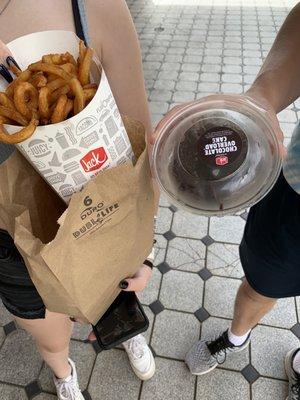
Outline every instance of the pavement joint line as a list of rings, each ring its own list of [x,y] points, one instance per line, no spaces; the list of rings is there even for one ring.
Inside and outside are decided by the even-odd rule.
[[[185,57],[187,54],[187,46],[185,46],[183,55],[182,56],[182,61],[180,63],[180,68],[178,72],[177,77],[179,78],[181,73],[183,72],[182,65],[183,65],[183,61]],[[189,42],[191,37],[191,34],[192,30],[190,30],[190,32],[188,36],[187,42]],[[174,96],[176,92],[175,90],[174,92],[171,99],[172,99],[172,103],[174,103]],[[196,96],[196,92],[194,92],[194,100]],[[183,14],[183,10],[180,16],[180,18],[181,18]],[[172,219],[172,223],[171,228],[172,230],[173,221]],[[193,19],[195,22],[195,17]],[[177,84],[177,83],[176,83],[175,88]],[[177,81],[178,82],[178,78]]]
[[[149,344],[152,345],[152,340],[154,332],[156,319],[157,315],[155,313],[154,315],[153,322],[151,331],[149,339]],[[157,298],[156,300],[159,300],[161,291],[162,284],[163,278],[163,274],[161,274]],[[169,243],[171,242],[167,241],[166,247],[164,255],[164,260],[161,262],[166,262],[167,252],[169,245]],[[172,229],[172,227],[174,216],[175,213],[172,213],[170,229]]]
[[[253,365],[252,362],[252,344],[250,340],[250,342],[248,351],[249,359],[249,364],[252,365]],[[253,389],[252,387],[253,383],[251,383],[250,386],[250,400],[254,399],[253,398]],[[261,375],[260,376],[261,378]]]
[[[286,331],[290,331],[291,333],[291,328],[282,327],[264,323],[258,323],[255,328],[252,329],[254,329],[258,326],[266,327],[283,330]],[[171,308],[166,307],[163,305],[164,306],[164,310],[161,312],[167,311],[171,311],[173,312],[185,314],[192,315],[194,316],[194,312],[182,310]],[[232,321],[232,318],[225,317],[212,314],[209,311],[210,316],[208,319],[201,323],[199,320],[199,322],[201,325],[206,322],[209,318],[214,318],[228,321]],[[149,307],[149,306],[145,304],[141,304],[144,305],[142,306]],[[206,309],[204,305],[201,306],[204,307]]]
[[[160,102],[170,106],[175,98],[175,93],[180,93],[186,91],[200,96],[205,90],[199,91],[199,84],[204,83],[215,83],[218,78],[219,92],[227,79],[222,77],[226,74],[233,74],[230,68],[231,64],[225,64],[224,56],[235,57],[234,52],[224,52],[229,47],[234,50],[230,40],[230,35],[236,36],[240,33],[239,48],[242,56],[240,64],[243,72],[234,74],[240,76],[242,80],[241,89],[245,91],[251,78],[245,75],[253,75],[256,65],[248,69],[255,60],[246,60],[247,57],[252,58],[251,53],[245,53],[246,49],[250,51],[260,50],[261,60],[265,57],[273,37],[280,27],[282,20],[291,8],[283,1],[285,7],[281,9],[270,4],[266,4],[266,9],[261,12],[260,3],[248,8],[239,1],[237,9],[233,12],[229,5],[219,8],[210,1],[208,6],[203,8],[202,6],[192,7],[193,13],[189,10],[189,6],[153,6],[149,0],[139,2],[127,0],[128,5],[132,7],[135,19],[138,23],[138,34],[144,37],[143,56],[144,61],[149,56],[148,63],[157,62],[153,74],[149,73],[148,92],[150,98],[152,93],[160,87],[164,90],[170,90],[163,87],[164,80],[159,78],[159,74],[164,71],[164,64],[173,58],[166,56],[174,54],[173,60],[180,60],[176,66],[177,78],[172,89],[173,83],[169,85],[172,97],[166,101],[158,97],[154,102]],[[218,77],[202,76],[202,73],[211,71],[204,71],[204,56],[214,56],[205,50],[210,49],[207,39],[202,46],[201,31],[205,32],[206,38],[211,37],[210,42],[217,41],[223,41],[215,55],[219,56],[221,48],[221,71]],[[189,85],[176,86],[181,72],[199,72],[198,86]],[[190,62],[183,59],[188,55],[193,55],[193,50],[187,49],[194,49],[196,54],[202,61],[198,63],[199,69],[195,71],[187,71],[195,67],[183,67]],[[223,275],[216,270],[226,270],[226,266],[218,268],[209,268],[214,277],[242,280],[240,278]],[[286,383],[286,379],[260,374],[260,378]],[[167,240],[162,262],[166,262],[172,243]],[[100,355],[96,355],[87,385],[88,389],[95,370],[96,363]],[[300,316],[296,296],[292,304],[295,308],[297,324],[300,322]],[[191,240],[201,242],[200,238],[176,235],[176,238],[183,240]],[[300,108],[293,104],[290,108],[299,120],[300,115]],[[148,386],[141,384],[138,399],[143,398]],[[288,331],[292,331],[288,328],[266,324],[257,325]],[[203,283],[202,308],[204,306],[207,289],[206,282]],[[214,244],[238,246],[238,243],[233,243],[214,240]],[[156,299],[160,299],[163,280],[163,274],[159,281],[159,287]],[[195,313],[169,308],[164,310],[177,312],[181,315]],[[195,400],[197,400],[197,390],[199,378],[196,377],[193,391]],[[0,381],[2,383],[12,387],[25,389],[26,386]],[[209,249],[205,247],[204,267],[207,269]],[[156,316],[154,315],[152,328],[150,334],[150,344],[154,335]],[[162,40],[166,49],[164,53],[158,49],[153,51],[153,47],[159,47]],[[158,358],[183,362],[183,360],[170,357],[157,356]],[[211,317],[230,322],[231,318],[210,315]],[[252,390],[254,386],[249,384],[250,395],[247,400],[253,399],[254,394]],[[184,271],[177,268],[171,268],[176,271],[198,274],[199,271]],[[241,372],[234,369],[219,367],[220,369],[235,373]],[[160,33],[153,28],[166,26],[165,32]],[[283,123],[292,125],[288,117],[282,117]],[[173,43],[180,40],[180,32],[184,35],[184,43]],[[252,349],[250,343],[249,352],[249,359],[252,366]],[[201,18],[202,10],[209,14],[209,18]],[[6,336],[0,348],[0,353],[6,343]],[[258,38],[256,42],[259,47],[255,48],[254,42],[256,34]],[[84,343],[83,339],[71,339],[77,342]],[[174,213],[171,223],[171,231],[174,225]],[[156,62],[154,54],[164,54],[158,57]],[[232,89],[238,88],[234,83],[228,82],[228,84],[233,84]],[[250,22],[246,20],[248,15],[251,15]],[[200,337],[203,330],[200,322]],[[208,223],[208,233],[210,229],[210,217]],[[263,23],[268,20],[266,29]],[[185,50],[172,50],[179,47]],[[160,208],[167,208],[170,206],[160,206]],[[249,42],[247,38],[247,32],[249,32]],[[193,32],[199,31],[194,37]],[[37,376],[39,377],[44,364]],[[44,390],[43,393],[53,394]],[[151,113],[161,115],[161,112]],[[198,41],[200,46],[195,47]],[[156,234],[162,237],[164,234]],[[221,25],[217,26],[219,20]],[[230,26],[231,21],[235,22]]]
[[[294,301],[296,313],[297,321],[299,324],[299,313],[298,308],[297,301],[296,297],[294,297]]]
[[[201,239],[203,238],[198,238],[186,236],[184,236],[176,234],[176,238],[197,241],[201,242]],[[216,240],[212,238],[214,241],[213,245],[214,244],[224,244],[228,245],[239,246],[239,243],[235,243],[224,241],[222,241]],[[164,234],[158,233],[154,233],[157,235],[159,235],[163,237]]]
[[[156,359],[161,359],[178,362],[185,364],[185,360],[181,359],[174,357],[167,356],[159,354],[158,353]],[[259,378],[271,379],[276,381],[287,382],[288,382],[288,380],[267,375],[261,374],[259,372]],[[217,368],[218,369],[235,373],[243,375],[241,374],[241,370],[233,369],[234,368],[225,367],[222,365],[218,365]],[[187,365],[186,368],[188,369]]]
[[[0,384],[2,384],[14,387],[20,388],[25,390],[25,386],[27,385],[22,386],[24,385],[14,383],[8,382],[1,380],[0,379]]]
[[[144,381],[141,381],[140,384],[139,392],[138,396],[138,400],[142,399],[141,398],[144,384]]]
[[[40,369],[37,375],[36,381],[37,380],[40,384],[40,377],[42,373],[44,366],[45,366],[45,362],[43,361],[42,361]]]
[[[213,271],[216,269],[220,269],[224,268],[225,269],[230,266],[226,266],[224,267],[216,268],[214,269],[210,268],[206,268],[213,274],[211,278],[216,277],[220,278],[237,280],[242,282],[242,278],[234,277],[235,276],[230,276],[215,274],[211,271]],[[178,271],[180,272],[192,274],[199,275],[199,272],[206,267],[200,267],[199,271],[189,271],[180,269],[180,267],[176,268],[173,268],[171,267],[170,271],[167,272],[174,271]],[[154,266],[154,268],[157,268],[157,266]]]
[[[1,345],[0,346],[0,353],[6,341],[8,336],[5,335],[5,337]],[[0,304],[1,306],[1,302]],[[3,327],[2,328],[3,330]]]
[[[97,360],[100,353],[96,354],[95,352],[95,357],[93,362],[93,366],[92,366],[88,381],[86,385],[86,388],[84,389],[88,390],[90,385],[91,380],[93,375]]]

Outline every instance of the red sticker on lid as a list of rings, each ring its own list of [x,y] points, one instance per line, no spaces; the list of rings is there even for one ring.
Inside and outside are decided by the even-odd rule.
[[[216,164],[216,165],[221,166],[227,165],[228,163],[228,157],[226,156],[218,156],[218,158],[217,156],[215,160]]]

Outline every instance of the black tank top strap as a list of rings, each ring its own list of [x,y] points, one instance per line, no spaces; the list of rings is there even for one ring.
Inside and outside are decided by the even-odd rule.
[[[84,41],[86,45],[88,44],[88,40],[87,36],[86,27],[87,26],[84,11],[84,1],[82,0],[71,0],[75,26],[76,33],[78,37]]]

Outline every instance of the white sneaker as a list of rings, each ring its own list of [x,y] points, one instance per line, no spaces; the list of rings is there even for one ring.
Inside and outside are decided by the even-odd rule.
[[[153,355],[145,339],[142,335],[138,335],[133,338],[123,343],[123,346],[126,351],[128,355],[131,366],[134,372],[139,379],[143,380],[147,380],[151,379],[155,372],[155,363]]]
[[[72,371],[70,376],[64,379],[59,379],[54,376],[53,379],[54,379],[54,383],[56,387],[58,399],[61,400],[84,400],[84,398],[79,388],[76,369],[75,366],[74,362],[70,359],[68,359],[69,363],[71,367]]]

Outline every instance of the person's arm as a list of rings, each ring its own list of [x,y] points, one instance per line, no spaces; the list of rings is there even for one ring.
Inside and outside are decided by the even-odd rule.
[[[87,0],[86,2],[90,35],[93,47],[101,58],[105,70],[112,90],[121,113],[137,119],[145,125],[148,141],[148,150],[150,158],[153,149],[151,140],[152,130],[152,126],[146,92],[142,64],[142,60],[138,37],[128,8],[125,0],[115,0],[111,1],[103,0]],[[157,185],[153,179],[155,194],[156,209],[157,211],[159,200],[159,190]]]
[[[112,90],[120,111],[123,114],[136,119],[144,124],[148,138],[150,138],[152,131],[152,127],[145,86],[143,73],[141,52],[137,35],[130,13],[125,0],[115,0],[111,1],[103,0],[87,0],[86,2],[90,36],[93,47],[100,57]],[[126,279],[128,286],[124,291],[142,291],[151,277],[152,271],[147,265],[143,265],[136,275],[131,279]],[[156,192],[157,201],[158,203],[158,192]]]
[[[258,75],[253,84],[246,94],[257,99],[269,104],[273,111],[277,113],[284,109],[300,96],[300,3],[298,3],[290,13],[282,26],[270,51]]]
[[[149,110],[145,88],[141,55],[137,34],[129,11],[127,6],[125,0],[115,0],[111,1],[103,0],[86,0],[87,12],[89,23],[89,28],[92,44],[101,59],[119,108],[121,113],[137,119],[143,123],[146,128],[147,134],[151,134],[152,129]]]

